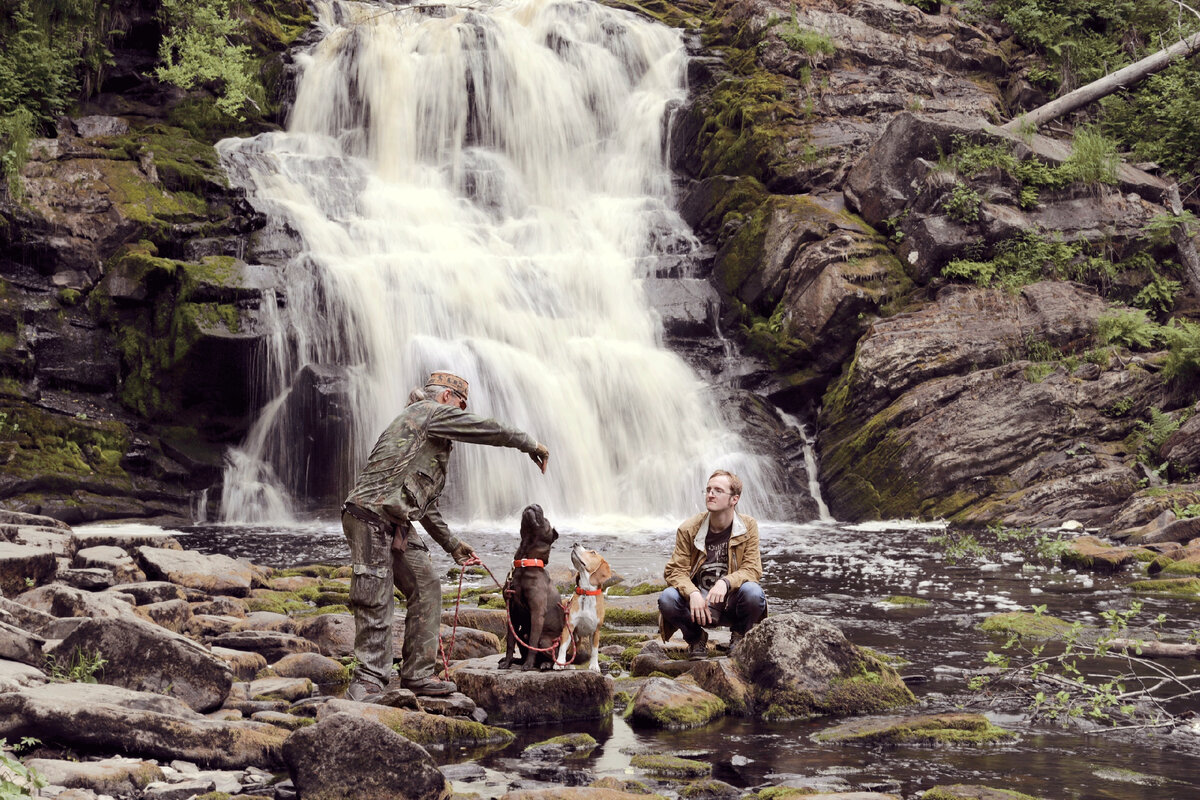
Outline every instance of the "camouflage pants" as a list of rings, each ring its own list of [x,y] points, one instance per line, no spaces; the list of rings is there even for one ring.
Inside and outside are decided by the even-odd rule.
[[[350,606],[355,622],[354,654],[359,663],[353,678],[385,686],[392,675],[394,602],[392,587],[399,589],[407,603],[400,675],[404,681],[433,676],[441,615],[441,587],[427,546],[413,530],[409,532],[407,548],[403,553],[392,549],[392,540],[353,516],[345,513],[342,518],[343,530],[350,548],[352,565]]]

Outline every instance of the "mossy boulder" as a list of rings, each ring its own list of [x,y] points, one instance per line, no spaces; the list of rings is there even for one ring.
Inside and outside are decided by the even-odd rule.
[[[1089,570],[1104,573],[1116,572],[1126,565],[1153,558],[1153,553],[1145,548],[1135,547],[1116,547],[1093,536],[1083,536],[1070,541],[1060,558],[1064,567]]]
[[[1040,798],[1013,790],[995,788],[977,785],[952,784],[954,785],[937,785],[920,795],[920,800],[1040,800]]]
[[[1186,577],[1179,578],[1164,578],[1131,582],[1130,587],[1135,593],[1160,594],[1184,598],[1200,598],[1200,578]]]
[[[1072,629],[1072,624],[1062,619],[1050,615],[1025,612],[1005,612],[990,616],[980,624],[979,628],[986,632],[1007,635],[1014,635],[1025,638],[1053,638],[1061,635]]]
[[[966,744],[973,745],[991,744],[1015,738],[1015,734],[991,723],[985,716],[978,714],[936,714],[860,719],[845,722],[813,735],[814,741],[846,744],[891,745],[897,744],[950,745]]]
[[[465,719],[365,703],[357,703],[346,700],[331,700],[322,707],[317,716],[319,721],[331,715],[343,713],[379,722],[391,730],[424,747],[445,748],[467,747],[472,748],[505,746],[515,738],[511,731]]]
[[[575,733],[562,735],[527,746],[522,752],[523,757],[547,758],[551,757],[566,758],[576,758],[585,756],[598,746],[597,740],[588,733]]]
[[[631,720],[635,725],[673,729],[680,729],[700,727],[724,715],[727,709],[726,703],[715,695],[695,685],[654,676],[644,684],[633,698]]]
[[[630,763],[633,768],[661,778],[688,779],[700,778],[710,776],[712,769],[712,765],[701,761],[669,755],[639,754],[632,757]]]
[[[826,621],[799,612],[769,617],[749,631],[731,656],[738,671],[753,689],[752,706],[766,718],[805,718],[827,714],[842,715],[880,711],[914,703],[915,699],[894,669],[867,652],[850,643],[838,629]]]

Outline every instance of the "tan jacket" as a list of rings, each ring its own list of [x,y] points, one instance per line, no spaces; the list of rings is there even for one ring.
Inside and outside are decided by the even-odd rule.
[[[709,512],[704,512],[687,520],[678,528],[674,552],[664,570],[664,577],[668,585],[676,589],[685,599],[698,590],[693,581],[705,561],[706,553],[704,543],[709,530]],[[749,516],[735,514],[728,550],[729,558],[728,571],[724,578],[728,580],[731,592],[736,590],[746,581],[760,582],[762,571],[757,523]],[[664,640],[670,636],[666,633]]]

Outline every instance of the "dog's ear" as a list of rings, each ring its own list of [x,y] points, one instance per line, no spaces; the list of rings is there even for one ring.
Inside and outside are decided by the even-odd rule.
[[[592,586],[599,587],[608,579],[612,576],[612,571],[610,566],[606,560],[601,560],[599,565],[591,575]]]

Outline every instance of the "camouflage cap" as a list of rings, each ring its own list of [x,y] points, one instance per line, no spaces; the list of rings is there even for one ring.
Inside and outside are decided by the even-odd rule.
[[[452,373],[444,371],[436,371],[431,373],[426,383],[427,386],[432,385],[443,387],[451,390],[458,394],[466,401],[469,389],[469,383],[464,379]]]

